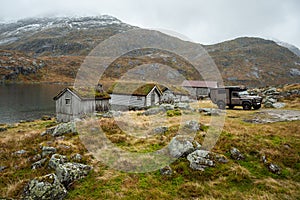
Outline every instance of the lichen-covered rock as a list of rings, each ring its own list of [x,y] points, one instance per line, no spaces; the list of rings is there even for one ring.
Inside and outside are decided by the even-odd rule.
[[[68,161],[67,157],[62,155],[57,154],[53,154],[50,159],[48,165],[50,168],[55,169],[56,169],[59,164],[63,164]]]
[[[273,108],[273,104],[270,102],[265,102],[264,104],[264,108]]]
[[[144,112],[143,111],[143,115],[147,115],[146,116],[159,114],[159,113],[167,111],[162,107],[157,107],[159,108],[151,108],[147,110]]]
[[[284,108],[286,104],[281,102],[277,102],[272,105],[272,106],[277,109]]]
[[[175,107],[176,108],[183,110],[191,110],[191,108],[189,104],[188,103],[184,103],[180,102],[176,104]]]
[[[160,174],[163,175],[172,175],[173,173],[173,172],[170,166],[166,166],[160,169]]]
[[[43,146],[42,149],[42,157],[45,157],[52,154],[56,153],[56,151],[57,151],[55,147],[53,147]]]
[[[41,135],[42,136],[48,135],[46,134],[52,135],[56,127],[56,126],[48,128],[47,127],[46,131],[42,132]]]
[[[197,110],[201,113],[203,113],[208,116],[219,116],[223,111],[219,109],[209,108],[200,108]]]
[[[191,121],[186,121],[184,127],[184,128],[188,129],[192,131],[199,131],[200,129],[200,125],[197,121],[193,120],[189,120]]]
[[[33,170],[40,168],[46,163],[47,159],[48,158],[43,158],[45,159],[42,159],[32,164],[31,167]]]
[[[63,123],[56,126],[52,134],[52,136],[56,137],[59,136],[69,133],[77,133],[75,122],[70,122],[66,123]]]
[[[32,180],[28,183],[24,189],[24,192],[23,199],[28,200],[53,200],[53,199],[57,200],[61,200],[67,195],[67,191],[64,186],[60,183],[56,175],[54,174],[49,174],[44,176],[36,178]]]
[[[190,167],[195,170],[205,171],[203,170],[208,167],[212,167],[216,165],[215,164],[214,161],[210,159],[210,152],[205,150],[197,150],[191,153],[187,156],[187,159],[190,163]]]
[[[37,154],[30,158],[31,161],[35,162],[42,159],[42,158],[41,154]]]
[[[222,164],[228,163],[228,159],[223,155],[217,154],[215,157],[216,161],[220,163],[224,163]]]
[[[290,73],[291,76],[300,76],[300,70],[296,68],[291,68],[289,73]]]
[[[169,152],[171,156],[175,158],[180,158],[178,157],[184,156],[194,151],[194,147],[190,138],[183,136],[178,135],[180,136],[175,136],[170,142],[168,146]]]
[[[174,105],[170,104],[162,104],[161,103],[160,108],[162,108],[167,111],[168,110],[174,110],[174,108],[175,110]]]
[[[103,118],[108,118],[119,117],[123,115],[121,111],[117,111],[111,110],[101,115]]]
[[[26,153],[27,153],[27,151],[22,149],[22,150],[17,151],[12,154],[16,155],[22,155]]]
[[[262,156],[262,160],[264,164],[268,169],[269,171],[275,174],[279,174],[277,175],[281,174],[281,169],[278,165],[274,164],[267,159],[266,156]]]
[[[168,129],[169,128],[165,126],[162,126],[154,128],[152,132],[155,134],[164,134]]]
[[[267,96],[263,101],[265,109],[266,108],[274,108],[274,105],[277,101],[278,100],[269,96]]]
[[[78,162],[80,162],[82,159],[82,155],[77,153],[71,157],[72,160]]]
[[[66,186],[67,187],[74,181],[82,178],[88,175],[88,174],[92,168],[90,166],[78,163],[74,163],[68,162],[69,163],[59,164],[56,168],[56,174],[60,182]]]
[[[281,174],[281,169],[278,165],[271,163],[269,163],[268,166],[268,170],[273,173],[275,174],[279,174],[277,175]]]
[[[192,142],[195,150],[200,150],[202,146],[202,145],[195,140]]]
[[[235,160],[244,160],[245,158],[245,157],[238,149],[233,147],[234,148],[231,148],[230,152],[231,156],[230,154],[231,158],[233,158]]]

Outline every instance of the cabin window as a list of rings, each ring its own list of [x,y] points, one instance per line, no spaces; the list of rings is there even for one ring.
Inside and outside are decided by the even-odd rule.
[[[68,105],[72,104],[71,103],[71,99],[70,98],[66,98],[65,100],[65,104]]]
[[[142,100],[142,98],[143,97],[139,96],[138,95],[137,100]]]

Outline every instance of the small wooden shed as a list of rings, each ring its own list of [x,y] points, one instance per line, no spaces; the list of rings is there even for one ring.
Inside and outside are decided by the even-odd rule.
[[[57,121],[62,122],[67,122],[83,116],[89,114],[93,113],[96,111],[106,111],[110,109],[109,101],[110,97],[108,93],[104,92],[101,85],[98,85],[97,88],[89,89],[85,88],[85,89],[81,88],[77,90],[73,89],[75,88],[68,87],[64,89],[57,95],[53,98],[56,103],[56,113]]]
[[[141,109],[157,105],[160,103],[160,99],[162,95],[162,93],[158,87],[153,83],[140,83],[122,82],[118,82],[120,83],[115,83],[109,90],[109,91],[111,98],[110,100],[111,108],[116,110],[133,109]]]

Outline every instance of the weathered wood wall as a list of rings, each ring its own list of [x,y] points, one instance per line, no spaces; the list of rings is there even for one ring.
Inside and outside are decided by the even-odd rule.
[[[145,96],[125,95],[127,94],[111,94],[111,97],[110,104],[113,105],[127,106],[127,107],[131,106],[132,107],[136,107],[141,108],[146,106],[145,101]]]
[[[156,88],[153,88],[146,97],[146,107],[154,106],[155,105],[159,104],[160,100],[160,97],[159,93],[158,93]],[[151,105],[151,102],[152,94],[154,94],[154,105]]]
[[[100,112],[107,111],[111,108],[110,107],[109,99],[103,99],[101,100],[95,100],[96,106],[96,111]]]
[[[63,122],[65,122],[73,120],[84,115],[92,113],[96,111],[107,111],[109,108],[109,101],[108,99],[100,100],[96,100],[96,101],[92,99],[90,100],[82,100],[78,97],[69,91],[67,90],[60,98],[56,100],[56,112],[57,120]],[[66,99],[70,99],[70,104],[66,104]]]

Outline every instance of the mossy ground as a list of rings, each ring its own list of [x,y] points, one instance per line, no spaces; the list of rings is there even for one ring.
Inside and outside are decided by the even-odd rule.
[[[55,146],[59,153],[70,157],[77,152],[84,156],[84,162],[93,166],[93,171],[85,178],[76,182],[71,186],[67,199],[300,199],[300,148],[299,121],[270,123],[271,124],[254,124],[243,122],[244,118],[258,111],[244,111],[238,108],[234,110],[226,110],[226,118],[223,130],[217,142],[212,151],[227,156],[229,162],[225,164],[219,164],[202,172],[192,170],[189,166],[189,162],[184,158],[180,158],[170,165],[173,171],[172,175],[161,175],[159,170],[146,173],[128,173],[117,171],[106,166],[92,157],[81,142],[79,136],[75,134],[68,134],[61,138],[54,138],[50,136],[39,136],[48,127],[55,125],[55,120],[28,122],[9,127],[6,131],[0,133],[0,152],[1,166],[9,167],[0,173],[0,197],[19,198],[26,183],[34,177],[43,175],[53,172],[47,167],[47,163],[39,170],[31,170],[33,156],[40,152],[39,145]],[[163,134],[151,135],[147,137],[139,137],[140,135],[127,134],[118,127],[131,127],[135,123],[134,130],[141,133],[151,127],[153,122],[149,124],[145,116],[138,116],[136,112],[131,111],[125,118],[129,119],[126,126],[120,120],[103,119],[99,121],[102,127],[106,132],[108,138],[119,147],[129,151],[138,152],[146,152],[155,151],[165,146],[175,134],[179,127],[177,119],[194,115],[187,112],[182,116],[165,117],[169,126],[168,131]],[[205,124],[205,128],[197,133],[195,138],[198,142],[203,143],[203,136],[208,130],[211,117],[202,115],[198,118],[200,123]],[[280,166],[282,170],[280,175],[271,174],[261,160],[262,155],[266,156],[270,161]],[[238,148],[247,158],[242,161],[235,161],[230,158],[229,151],[232,146]],[[209,101],[200,101],[194,107],[215,107]],[[298,101],[287,101],[289,109],[300,109]],[[22,149],[28,151],[23,155],[16,155],[12,153]],[[154,116],[150,116],[151,120],[155,121]],[[69,150],[63,146],[70,146]],[[137,119],[141,120],[134,123]],[[155,124],[160,125],[159,121]]]

